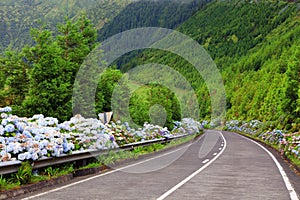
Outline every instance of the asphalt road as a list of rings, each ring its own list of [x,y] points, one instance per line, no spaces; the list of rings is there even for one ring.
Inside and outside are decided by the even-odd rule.
[[[204,135],[193,142],[182,147],[165,152],[155,154],[150,158],[146,158],[91,177],[66,185],[27,195],[25,199],[105,199],[208,199],[212,200],[217,199],[247,199],[252,200],[261,199],[284,200],[291,199],[296,200],[298,198],[293,185],[300,185],[300,178],[294,175],[292,183],[286,175],[284,169],[280,170],[271,156],[261,147],[255,143],[239,135],[234,133],[215,131],[207,131]]]

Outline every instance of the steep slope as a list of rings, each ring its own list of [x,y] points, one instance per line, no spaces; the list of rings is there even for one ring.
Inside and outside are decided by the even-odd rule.
[[[10,0],[2,0],[0,3],[0,52],[9,47],[15,49],[19,49],[24,46],[24,44],[31,44],[30,33],[30,29],[37,26],[42,23],[52,30],[54,30],[57,24],[63,22],[67,15],[71,18],[76,17],[81,12],[86,12],[88,16],[97,27],[100,28],[107,22],[118,14],[125,6],[131,2],[131,0],[87,0],[83,1],[79,0],[21,0],[16,1]]]
[[[101,41],[113,35],[123,31],[135,28],[144,27],[155,27],[174,28],[186,20],[197,11],[212,0],[188,0],[184,1],[180,0],[161,0],[157,1],[153,0],[143,0],[141,1],[137,1],[130,4],[118,15],[109,23],[105,24],[103,28],[99,30],[99,40]]]
[[[300,83],[299,76],[299,26],[298,5],[294,3],[274,1],[249,2],[239,1],[218,1],[211,4],[204,9],[199,11],[180,26],[178,30],[190,36],[204,46],[214,59],[222,74],[226,88],[227,96],[227,100],[228,118],[235,118],[245,120],[257,119],[265,121],[277,121],[276,126],[290,128],[293,121],[299,124],[299,87]],[[201,117],[206,118],[210,116],[210,97],[205,84],[198,74],[188,62],[169,53],[149,50],[144,52],[131,61],[120,68],[124,71],[132,68],[137,65],[152,62],[162,63],[173,67],[186,77],[198,93],[198,98],[200,105]]]
[[[235,83],[228,81],[227,88],[230,96],[231,104],[228,114],[231,118],[252,119],[260,119],[266,121],[272,121],[278,124],[280,128],[295,129],[300,128],[300,64],[299,60],[300,56],[300,22],[298,14],[290,18],[283,23],[267,35],[264,41],[251,50],[246,56],[244,56],[238,61],[232,64],[224,73],[224,77],[234,75]]]
[[[147,27],[160,27],[172,29],[176,28],[199,10],[205,7],[207,3],[211,2],[211,0],[148,0],[142,0],[133,2],[124,9],[112,20],[108,23],[103,26],[98,32],[98,40],[102,41],[106,39],[111,36],[124,31],[136,28]],[[116,62],[116,65],[121,66],[136,56],[140,52],[132,52],[121,58]]]

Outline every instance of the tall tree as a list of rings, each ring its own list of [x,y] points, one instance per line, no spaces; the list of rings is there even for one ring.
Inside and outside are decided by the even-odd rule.
[[[58,25],[59,34],[54,38],[52,32],[43,28],[39,29],[33,29],[31,33],[36,45],[34,47],[24,49],[26,58],[32,67],[30,75],[30,88],[28,96],[24,102],[25,109],[27,110],[27,114],[41,113],[50,116],[56,117],[61,120],[68,120],[72,115],[72,101],[73,87],[77,71],[86,57],[96,44],[96,31],[92,26],[89,20],[83,15],[73,23],[70,19],[65,22],[67,23]]]
[[[95,44],[97,34],[90,21],[84,13],[74,22],[67,18],[65,24],[59,24],[58,27],[59,34],[57,38],[58,43],[63,50],[64,51],[63,58],[68,61],[79,65],[83,62],[85,58],[94,47],[95,47],[96,43]]]
[[[0,96],[2,97],[0,102],[2,106],[13,105],[20,105],[24,99],[29,87],[28,82],[28,69],[27,65],[23,62],[21,53],[18,53],[11,50],[6,50],[4,56],[1,60],[0,58],[1,83],[0,88],[1,86]]]
[[[111,103],[112,105],[112,96],[115,89],[117,89],[116,87],[118,82],[122,77],[122,73],[118,70],[111,69],[107,69],[101,76],[98,85],[97,94],[97,98],[102,97],[102,108],[98,107],[97,110],[99,112],[107,112],[112,110]],[[124,92],[119,90],[117,94],[121,96],[121,92]],[[98,104],[98,106],[101,101],[101,99],[98,99]],[[127,90],[126,88],[123,88],[124,91],[128,91]],[[119,103],[117,101],[115,106]],[[120,90],[121,90],[121,88],[119,88]],[[119,104],[121,102],[120,100]]]
[[[288,114],[287,124],[291,124],[293,120],[294,119],[299,119],[300,117],[299,106],[298,108],[297,102],[299,102],[299,98],[298,93],[300,82],[300,64],[299,59],[300,53],[300,49],[298,45],[294,45],[296,46],[291,47],[293,54],[291,55],[289,60],[288,61],[288,68],[286,72],[286,76],[285,83],[283,90],[285,96],[283,104],[283,111]]]
[[[71,83],[66,78],[66,71],[69,71],[65,67],[65,62],[61,56],[63,52],[58,43],[54,40],[50,31],[38,29],[33,29],[31,32],[36,45],[30,48],[25,48],[24,50],[27,60],[31,63],[32,67],[30,74],[30,89],[28,95],[23,104],[28,115],[32,115],[36,113],[44,114],[48,116],[52,116],[61,119],[65,119],[69,116],[70,102],[70,95],[69,88],[71,87]]]

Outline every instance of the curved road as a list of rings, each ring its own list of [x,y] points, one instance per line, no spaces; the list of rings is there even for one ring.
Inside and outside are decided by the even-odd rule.
[[[285,200],[289,199],[296,200],[298,197],[294,189],[293,185],[300,185],[300,178],[294,175],[292,184],[282,169],[281,172],[270,155],[261,147],[252,141],[234,133],[215,131],[207,131],[204,135],[191,143],[174,150],[158,153],[149,158],[142,159],[134,163],[125,165],[98,175],[62,186],[38,193],[27,195],[24,199],[111,199],[208,199],[212,200],[217,199],[247,199],[252,200],[260,199]]]

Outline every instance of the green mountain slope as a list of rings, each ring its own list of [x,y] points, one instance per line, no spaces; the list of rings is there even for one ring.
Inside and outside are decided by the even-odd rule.
[[[231,102],[232,106],[229,110],[228,115],[232,117],[236,117],[244,119],[261,119],[267,121],[276,121],[287,128],[295,128],[300,122],[300,64],[299,60],[300,56],[300,22],[298,14],[290,18],[279,26],[266,36],[265,40],[250,51],[247,55],[242,57],[239,61],[232,64],[232,70],[237,70],[232,73],[239,84],[228,84],[228,90],[231,96]],[[224,75],[231,71],[227,69]]]
[[[299,19],[298,4],[280,1],[261,1],[254,3],[242,1],[218,1],[211,4],[191,17],[177,29],[196,40],[206,48],[215,61],[220,70],[225,84],[227,96],[227,118],[232,119],[250,120],[255,119],[266,121],[276,121],[277,126],[281,128],[292,128],[292,123],[299,125],[300,111],[299,97],[300,93],[299,88],[300,83],[299,74],[299,44],[300,40],[299,33]],[[197,92],[200,104],[201,118],[208,118],[210,114],[210,95],[205,84],[198,74],[189,63],[176,56],[166,52],[149,50],[144,52],[120,68],[125,71],[141,64],[155,62],[172,66],[187,78]]]
[[[160,27],[172,29],[176,28],[199,10],[206,6],[207,3],[211,2],[211,0],[188,0],[184,1],[180,0],[140,0],[142,1],[137,1],[130,4],[124,9],[112,20],[108,23],[103,26],[98,32],[98,40],[102,41],[106,39],[111,36],[124,31],[136,28],[147,27]],[[121,58],[116,62],[116,65],[121,66],[123,65],[134,57],[139,53],[137,50],[136,52],[132,52]]]
[[[121,11],[129,2],[109,0],[102,4],[92,4],[96,2],[91,0],[86,2],[76,1],[68,5],[70,16],[76,20],[78,11],[86,10],[99,29],[109,19],[115,19],[101,30],[106,31],[112,24],[116,25],[100,37],[107,37],[125,29],[143,26],[150,26],[177,27],[177,30],[193,38],[207,50],[214,60],[222,75],[226,90],[227,100],[227,118],[229,119],[273,121],[278,128],[295,129],[299,128],[300,121],[300,73],[299,57],[300,53],[300,21],[299,4],[294,2],[280,1],[215,1],[207,5],[198,0],[191,2],[200,4],[177,4],[186,6],[183,13],[178,11],[179,7],[168,7],[160,7],[154,2],[146,4],[131,4],[124,10],[131,11],[126,15]],[[30,15],[25,13],[31,11],[35,19],[48,19],[49,26],[63,18],[67,0],[63,0],[60,8],[53,7],[53,2],[42,1],[25,1],[21,3],[9,1],[1,6],[14,10],[11,15],[0,12],[5,22],[16,20],[10,24],[2,23],[3,32],[1,41],[8,42],[12,47],[21,46],[27,41],[25,32],[29,31],[28,27],[37,25],[38,21],[31,20]],[[168,52],[149,49],[135,54],[127,55],[126,59],[121,59],[119,68],[125,72],[139,65],[149,63],[158,63],[171,66],[188,80],[197,95],[199,104],[201,118],[209,119],[211,112],[210,96],[215,94],[209,92],[205,83],[201,76],[187,60]],[[11,85],[10,80],[5,76],[7,69],[16,67],[14,63],[22,63],[27,60],[22,58],[22,54],[3,59],[5,64],[1,65],[2,74],[1,79],[1,86]],[[65,52],[65,46],[59,48],[52,60],[42,56],[47,62],[56,63],[56,57],[62,59],[60,71],[65,69],[64,61],[69,62],[68,51],[62,54],[58,51]],[[33,63],[25,63],[31,66],[18,72],[19,80],[23,80],[22,76],[29,78],[23,71],[35,69]],[[143,102],[133,100],[132,104],[136,105],[136,108],[130,109],[139,113]],[[69,44],[68,35],[63,34],[66,42],[59,42],[60,45]],[[46,50],[54,51],[56,47],[47,43]],[[164,81],[172,83],[178,81],[166,76]],[[145,73],[138,78],[147,80],[149,73]],[[127,16],[121,24],[117,23],[121,16]],[[155,85],[154,90],[164,90],[159,86]],[[158,5],[170,5],[167,0]],[[24,91],[21,100],[29,95]],[[99,97],[103,99],[103,105],[109,103],[106,99]],[[143,90],[139,90],[137,95],[142,96]],[[159,98],[154,102],[149,101],[149,105],[158,102]],[[142,17],[138,20],[132,22],[137,16]],[[81,55],[83,60],[83,55],[72,54],[75,58]],[[103,10],[103,15],[96,15]],[[166,104],[171,103],[167,97]],[[169,21],[170,16],[178,16],[173,18]],[[78,68],[81,61],[75,64]],[[140,7],[133,7],[137,5],[143,5]],[[13,78],[15,72],[11,71]],[[132,60],[132,55],[137,55]],[[95,5],[91,8],[87,5]],[[10,105],[8,101],[4,105]],[[75,68],[72,73],[76,74]],[[146,17],[143,18],[142,11]],[[110,11],[115,9],[115,13]],[[48,70],[48,65],[44,65]],[[24,8],[20,9],[21,4]],[[169,110],[173,109],[171,105]],[[152,7],[148,5],[156,5]]]
[[[160,27],[169,28],[173,29],[186,20],[201,8],[205,6],[205,5],[212,0],[188,0],[184,1],[180,0],[161,0],[157,1],[153,0],[140,0],[142,1],[137,1],[130,4],[123,10],[109,23],[105,24],[103,28],[99,30],[99,40],[101,41],[113,35],[123,31],[135,28],[144,27]]]
[[[11,0],[2,0],[0,3],[0,47],[2,51],[8,47],[15,49],[19,49],[24,46],[24,44],[31,44],[30,29],[37,26],[42,23],[52,30],[55,30],[56,25],[63,22],[66,16],[73,18],[77,16],[81,12],[86,12],[89,18],[97,28],[101,28],[103,25],[114,17],[127,5],[132,1],[130,0],[101,0],[103,1],[94,0],[19,0],[15,1]]]

